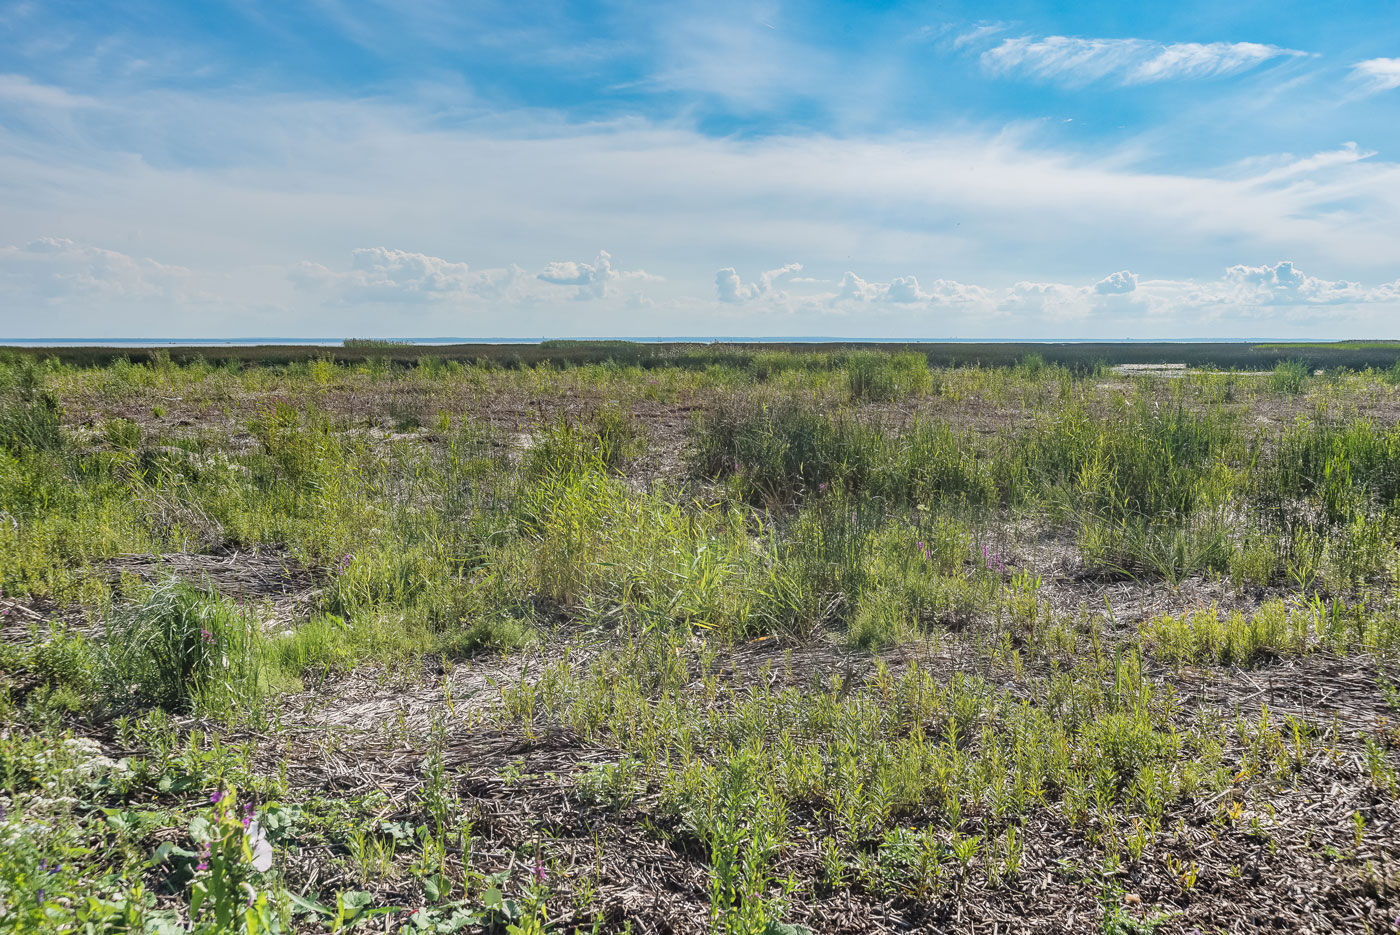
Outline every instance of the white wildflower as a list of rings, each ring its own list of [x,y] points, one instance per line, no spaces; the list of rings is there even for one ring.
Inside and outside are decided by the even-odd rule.
[[[258,820],[254,819],[249,825],[246,832],[249,841],[252,854],[252,868],[263,873],[272,867],[273,854],[272,847]]]

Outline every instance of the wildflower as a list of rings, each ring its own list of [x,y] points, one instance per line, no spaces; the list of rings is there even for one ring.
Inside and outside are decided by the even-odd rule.
[[[819,483],[818,488],[818,492],[824,492],[828,486],[828,482],[822,481],[824,482]]]
[[[209,860],[211,852],[210,844],[206,843],[201,844],[199,851],[200,860],[195,867],[196,871],[204,871],[209,869]]]
[[[251,803],[246,803],[243,808],[242,823],[245,830],[249,829],[252,813],[252,807]]]
[[[534,874],[538,882],[544,883],[546,877],[546,869],[541,859],[537,856],[534,868]]]
[[[225,798],[226,794],[222,789],[218,789],[211,794],[209,800],[211,804],[216,805],[220,803]]]
[[[201,628],[201,636],[204,642],[214,642],[214,636],[211,631],[206,628]]]
[[[254,818],[248,826],[246,834],[249,840],[252,854],[252,868],[259,872],[265,872],[271,868],[273,857],[272,847],[258,821]]]

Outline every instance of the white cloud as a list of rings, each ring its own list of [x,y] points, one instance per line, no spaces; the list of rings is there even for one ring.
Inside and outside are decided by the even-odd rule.
[[[1137,287],[1137,274],[1127,270],[1123,270],[1111,274],[1095,283],[1094,288],[1095,292],[1102,295],[1115,294],[1123,294],[1133,292]]]
[[[895,276],[889,282],[867,281],[853,272],[846,271],[835,292],[818,297],[831,304],[875,302],[891,303],[902,306],[926,305],[931,306],[989,306],[991,292],[981,287],[943,279],[934,279],[926,291],[914,275]]]
[[[362,247],[351,251],[351,268],[345,272],[335,272],[320,264],[303,261],[291,273],[294,282],[304,287],[330,287],[338,300],[348,302],[394,302],[407,303],[440,301],[461,296],[483,281],[482,274],[471,271],[466,263],[452,262],[438,257],[383,247]]]
[[[920,290],[917,278],[912,275],[892,278],[885,295],[889,301],[900,303],[914,303],[927,300],[930,296]]]
[[[876,300],[884,295],[888,289],[888,285],[867,282],[852,272],[847,271],[840,282],[834,301],[840,302],[847,301],[863,302]]]
[[[1356,63],[1352,66],[1351,73],[1352,78],[1361,83],[1363,93],[1375,93],[1400,88],[1400,58],[1376,58]]]
[[[23,75],[11,74],[0,74],[0,103],[13,103],[55,109],[66,109],[97,106],[97,102],[92,98],[75,94],[55,86],[40,84]]]
[[[838,311],[880,304],[912,311],[941,309],[959,311],[975,320],[1010,315],[1029,325],[1123,319],[1130,322],[1147,316],[1182,319],[1208,312],[1211,320],[1231,316],[1258,319],[1288,308],[1334,309],[1331,314],[1344,318],[1366,307],[1400,302],[1400,280],[1370,287],[1344,280],[1327,280],[1307,275],[1286,260],[1267,266],[1234,265],[1216,279],[1141,280],[1135,271],[1120,270],[1090,284],[1025,281],[1004,288],[986,287],[938,279],[926,291],[913,276],[896,277],[887,283],[867,280],[847,270],[835,291],[782,296],[785,304]]]
[[[999,305],[999,310],[1056,321],[1062,321],[1086,317],[1092,309],[1089,289],[1060,283],[1018,282],[1007,291]]]
[[[0,294],[8,298],[10,307],[20,309],[27,301],[50,306],[88,302],[95,299],[124,303],[139,301],[200,301],[204,297],[194,285],[191,270],[61,238],[43,237],[19,246],[0,247]]]
[[[848,331],[874,334],[941,302],[975,334],[1015,280],[1096,286],[1103,257],[1131,270],[1176,270],[1172,286],[1141,278],[1133,294],[1096,294],[1093,303],[1130,297],[1165,316],[1259,291],[1217,281],[1218,271],[1243,257],[1292,258],[1303,270],[1327,270],[1331,282],[1393,280],[1400,249],[1400,163],[1331,141],[1319,152],[1263,155],[1216,169],[1174,170],[1160,151],[1052,146],[1016,126],[996,134],[938,130],[919,136],[710,136],[681,126],[634,121],[584,126],[501,116],[492,125],[448,126],[402,104],[153,92],[64,112],[62,135],[21,137],[0,120],[0,177],[8,183],[0,217],[0,243],[22,244],[52,230],[54,218],[81,241],[119,247],[138,270],[123,288],[160,290],[163,296],[214,292],[234,310],[278,307],[261,334],[332,335],[355,321],[392,321],[391,302],[404,305],[400,335],[431,327],[439,334],[685,333],[737,330],[721,305],[767,297],[787,318],[762,319],[768,306],[745,309],[741,325],[758,333],[822,333],[823,317],[852,309],[830,305],[846,269],[887,295],[866,327],[852,316]],[[668,281],[648,290],[655,311],[630,315],[613,260],[550,264],[600,243]],[[8,247],[0,303],[12,335],[47,307],[32,274],[18,275]],[[91,292],[82,313],[74,303],[69,335],[103,334],[114,319],[131,334],[136,316],[114,291]],[[237,316],[179,319],[181,333],[247,334]],[[806,262],[804,275],[757,274],[757,260],[779,249]],[[586,318],[564,310],[560,300],[581,291],[598,302]],[[287,271],[302,256],[316,260],[295,272],[305,289],[294,290]],[[68,291],[79,289],[78,258],[69,257]],[[138,257],[198,273],[159,272]],[[1304,306],[1344,317],[1351,305]],[[928,257],[956,280],[933,280]],[[480,310],[464,328],[460,311]]]
[[[1308,275],[1299,270],[1289,261],[1281,261],[1273,265],[1253,266],[1237,265],[1227,268],[1224,278],[1227,299],[1235,304],[1250,305],[1326,305],[1367,303],[1393,297],[1392,290],[1385,286],[1372,290],[1365,289],[1359,283],[1342,280],[1330,281]]]
[[[479,300],[519,300],[528,298],[518,286],[529,279],[522,268],[514,264],[502,268],[472,269],[467,263],[450,261],[439,257],[384,247],[364,247],[352,249],[350,269],[343,271],[333,270],[322,264],[305,260],[288,269],[288,278],[301,290],[321,293],[330,304],[388,303],[397,305],[442,304],[457,306],[480,304]]]
[[[739,303],[755,296],[754,286],[743,284],[736,270],[732,266],[720,270],[716,273],[715,284],[717,297],[719,301],[731,303]]]
[[[966,32],[959,35],[953,40],[952,44],[955,49],[971,44],[975,44],[991,36],[1004,32],[1010,27],[1005,23],[983,23]]]
[[[715,278],[716,297],[722,302],[737,304],[770,294],[776,282],[790,277],[804,268],[801,263],[793,262],[776,269],[764,271],[756,282],[744,283],[734,267],[727,267],[717,271]]]
[[[553,261],[537,276],[537,280],[554,285],[579,287],[574,297],[581,300],[604,297],[607,293],[609,283],[629,279],[656,280],[661,279],[642,270],[617,270],[612,265],[610,253],[601,250],[596,260],[591,264],[574,261]]]
[[[1307,53],[1264,44],[1245,42],[1179,43],[1167,44],[1136,38],[1115,39],[1051,36],[1042,38],[1011,38],[982,53],[980,60],[984,68],[994,74],[1023,74],[1036,79],[1080,85],[1111,78],[1126,86],[1167,80],[1217,78],[1246,71],[1275,58],[1303,56]]]

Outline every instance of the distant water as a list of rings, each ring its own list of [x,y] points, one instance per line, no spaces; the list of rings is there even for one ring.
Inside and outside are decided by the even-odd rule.
[[[1049,344],[1072,343],[1130,343],[1153,344],[1178,343],[1216,343],[1220,344],[1247,343],[1270,340],[1266,338],[1198,338],[1154,339],[1100,338],[978,338],[791,336],[634,336],[569,339],[565,340],[618,340],[642,343],[830,343],[970,343],[989,344],[1012,343]],[[229,339],[152,337],[141,338],[0,338],[0,346],[53,347],[118,347],[145,348],[165,346],[196,347],[252,347],[264,345],[339,347],[344,344],[341,338],[243,337]],[[473,337],[387,338],[410,345],[427,347],[460,344],[539,344],[547,338]]]

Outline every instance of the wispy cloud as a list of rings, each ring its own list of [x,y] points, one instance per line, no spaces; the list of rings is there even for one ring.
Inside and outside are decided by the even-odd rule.
[[[1010,28],[1007,24],[999,23],[983,23],[959,35],[953,40],[952,44],[955,49],[968,45],[977,43],[992,36],[1005,32]]]
[[[1356,63],[1352,66],[1351,75],[1354,80],[1359,82],[1363,93],[1370,94],[1400,88],[1400,58],[1376,58]]]
[[[198,291],[192,287],[194,276],[189,269],[56,237],[43,237],[19,246],[0,246],[0,294],[21,301],[25,299],[52,306],[74,301],[111,300],[120,302],[166,300],[187,301],[199,299]]]
[[[1244,72],[1276,58],[1304,56],[1308,53],[1265,44],[1247,42],[1175,43],[1168,44],[1137,38],[1086,38],[1051,36],[1040,38],[1011,38],[982,53],[979,61],[988,72],[999,75],[1020,75],[1039,80],[1079,85],[1112,79],[1125,86],[1171,80],[1195,80],[1217,78]]]
[[[72,93],[59,87],[38,83],[23,75],[9,74],[0,74],[0,102],[24,104],[61,110],[74,108],[95,106],[97,102],[93,98]]]

